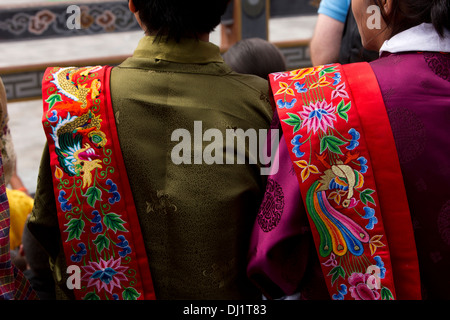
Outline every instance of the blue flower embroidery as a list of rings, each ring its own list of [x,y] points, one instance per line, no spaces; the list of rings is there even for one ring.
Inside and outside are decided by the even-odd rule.
[[[371,230],[373,229],[375,224],[377,224],[378,221],[376,217],[375,216],[375,210],[372,208],[368,207],[364,207],[365,214],[362,218],[370,220],[366,226],[366,229]]]
[[[331,114],[326,110],[322,109],[316,109],[309,113],[308,119],[311,119],[315,117],[320,121],[321,121],[323,116],[327,116]]]
[[[58,119],[57,115],[57,111],[55,110],[51,110],[51,112],[52,116],[50,118],[47,114],[47,119],[51,122],[56,122]]]
[[[300,158],[304,156],[305,154],[305,153],[300,151],[300,147],[302,144],[300,141],[300,140],[302,137],[302,135],[297,135],[292,139],[291,144],[294,146],[293,151],[297,158]]]
[[[334,86],[338,85],[341,81],[341,74],[338,72],[337,71],[332,79],[334,80],[333,85]]]
[[[86,247],[84,243],[79,243],[78,246],[81,249],[75,254],[74,254],[70,257],[71,261],[76,262],[80,262],[82,258],[82,256],[86,255],[87,253]]]
[[[380,273],[379,277],[382,279],[386,278],[385,277],[386,269],[384,266],[384,263],[379,255],[373,258],[376,262],[376,266],[380,269]]]
[[[340,293],[332,295],[333,300],[343,300],[345,295],[347,294],[347,289],[346,285],[342,284],[341,283],[340,288],[338,291]]]
[[[68,203],[68,200],[63,197],[67,194],[66,193],[64,190],[61,190],[58,197],[58,200],[60,203],[61,210],[64,212],[66,211],[70,211],[72,208],[72,204]]]
[[[349,146],[345,147],[349,150],[353,150],[358,146],[359,146],[360,133],[356,130],[353,128],[352,128],[347,132],[352,136],[352,140],[350,142]]]
[[[99,233],[103,231],[103,226],[101,222],[101,217],[98,211],[96,210],[91,213],[94,215],[94,218],[90,221],[97,224],[93,227],[91,227],[92,234],[93,233]]]
[[[110,179],[109,178],[106,182],[106,184],[110,186],[108,193],[112,193],[112,197],[109,198],[108,201],[110,204],[114,204],[115,202],[119,202],[121,198],[120,194],[117,190],[117,185]]]
[[[277,102],[278,107],[281,109],[286,108],[286,109],[290,109],[294,106],[297,101],[297,99],[294,99],[290,102],[285,101],[285,102],[281,99],[280,98]]]
[[[296,89],[298,93],[304,93],[308,91],[308,90],[306,87],[305,89],[306,85],[305,83],[301,84],[300,82],[297,82],[293,85],[295,85],[295,89]]]
[[[93,273],[91,277],[93,279],[98,279],[107,284],[108,284],[113,280],[113,276],[118,273],[117,272],[117,271],[109,267],[106,268],[102,270],[98,270]]]
[[[360,172],[363,174],[367,172],[368,168],[367,163],[367,159],[364,157],[359,157],[357,160],[360,162],[361,168]]]
[[[131,248],[129,247],[129,243],[123,235],[119,235],[121,236],[118,236],[118,239],[122,241],[116,244],[116,245],[121,248],[122,248],[122,251],[119,251],[119,255],[122,257],[124,257],[132,252]]]

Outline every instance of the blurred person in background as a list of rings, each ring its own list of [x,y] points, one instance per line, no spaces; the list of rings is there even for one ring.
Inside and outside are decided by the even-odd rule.
[[[9,131],[6,126],[7,122],[6,93],[3,84],[0,78],[0,123],[2,123],[2,132],[1,147],[2,152],[0,156],[0,300],[31,300],[38,299],[36,294],[32,288],[29,282],[20,269],[15,266],[12,262],[16,253],[10,249],[14,246],[20,244],[21,240],[15,232],[9,232],[13,223],[15,229],[21,224],[20,220],[10,216],[10,205],[8,198],[5,177],[10,178],[14,171],[14,161],[10,163],[12,154],[10,149],[5,148],[5,140],[9,140],[3,136]],[[4,169],[3,160],[4,154],[6,156],[5,167],[8,169]],[[16,242],[11,246],[11,237]]]
[[[231,67],[231,69],[238,73],[245,74],[252,74],[260,77],[266,79],[270,73],[286,70],[286,62],[283,53],[273,44],[266,40],[259,38],[248,38],[239,41],[229,48],[223,55],[225,63]]]
[[[351,7],[351,0],[321,0],[318,11],[318,17],[313,36],[310,43],[311,57],[313,65],[322,65],[332,63],[339,63],[344,64],[365,61],[369,62],[378,58],[378,52],[366,49],[362,46],[361,39],[358,29]]]

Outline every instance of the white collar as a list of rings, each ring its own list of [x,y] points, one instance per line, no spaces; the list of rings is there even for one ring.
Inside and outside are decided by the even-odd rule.
[[[384,52],[396,53],[412,51],[431,52],[450,52],[450,31],[444,28],[444,38],[441,38],[431,23],[423,23],[423,24],[413,27],[400,33],[385,41],[380,50],[380,55]]]

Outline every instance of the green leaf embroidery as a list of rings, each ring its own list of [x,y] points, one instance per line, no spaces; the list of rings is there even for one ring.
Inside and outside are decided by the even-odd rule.
[[[348,117],[347,113],[351,108],[351,102],[350,102],[346,105],[344,105],[344,100],[341,100],[337,107],[337,112],[340,117],[345,120],[348,121]]]
[[[90,187],[86,192],[84,196],[87,197],[87,201],[90,206],[94,208],[95,208],[95,205],[96,201],[100,201],[101,199],[102,193],[100,189],[96,187]]]
[[[86,294],[83,298],[83,300],[101,300],[99,296],[94,292],[90,292]]]
[[[372,195],[375,191],[371,189],[366,189],[360,193],[360,199],[366,206],[367,204],[367,202],[371,202],[372,204],[376,205],[375,201],[371,195],[371,193]]]
[[[110,242],[110,240],[104,235],[98,235],[96,239],[92,242],[97,246],[97,250],[100,254],[104,248],[109,248]]]
[[[122,296],[124,300],[137,300],[137,299],[141,294],[137,292],[137,290],[133,288],[129,287],[122,292]]]
[[[80,237],[83,231],[85,224],[85,222],[81,219],[72,219],[66,225],[67,227],[68,228],[64,231],[69,233],[68,237],[66,241],[71,241],[69,240],[75,239],[80,240]]]
[[[320,71],[319,76],[320,77],[324,76],[325,74],[330,73],[336,72],[335,67],[328,67]]]
[[[381,290],[381,299],[384,300],[393,300],[393,295],[392,293],[388,288],[384,287]]]
[[[345,144],[345,142],[334,136],[327,136],[323,137],[320,143],[320,153],[322,153],[327,149],[332,152],[338,154],[343,155],[343,154],[339,147]]]
[[[121,231],[127,232],[128,230],[123,227],[123,225],[125,221],[121,219],[119,214],[114,213],[109,213],[104,216],[103,221],[106,227],[114,231],[114,232]]]
[[[62,100],[61,95],[59,94],[53,94],[49,96],[47,100],[44,101],[48,103],[49,103],[49,109],[50,109],[54,106],[56,102],[61,102]]]
[[[301,118],[298,115],[290,113],[286,113],[289,115],[289,118],[284,120],[283,121],[287,124],[294,127],[293,129],[293,133],[295,133],[300,130],[302,122]]]
[[[340,266],[336,266],[329,272],[328,276],[332,276],[332,285],[334,285],[334,282],[340,277],[344,279],[345,279],[345,273],[344,269]]]

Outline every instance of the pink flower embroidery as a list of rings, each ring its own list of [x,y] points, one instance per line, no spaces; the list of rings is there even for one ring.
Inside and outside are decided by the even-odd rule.
[[[326,262],[322,263],[324,266],[330,267],[330,266],[334,267],[338,266],[338,262],[336,261],[336,257],[334,253],[331,253],[330,257]]]
[[[275,72],[277,73],[273,73],[274,77],[274,81],[276,81],[280,79],[280,78],[287,77],[289,74],[282,72]]]
[[[332,97],[330,98],[334,99],[339,97],[344,98],[349,98],[349,96],[346,90],[344,89],[346,88],[345,81],[344,83],[340,85],[332,92]]]
[[[333,127],[333,121],[336,121],[336,115],[334,114],[337,108],[330,104],[328,105],[326,101],[319,101],[308,106],[304,106],[303,111],[299,113],[302,119],[302,128],[307,126],[309,133],[312,128],[315,134],[320,128],[324,133],[328,127]]]
[[[373,278],[370,274],[354,273],[348,278],[348,281],[351,286],[349,290],[352,297],[356,300],[378,300],[380,297],[380,293],[376,290],[376,286],[373,282]]]
[[[116,260],[111,259],[107,261],[100,259],[100,263],[90,261],[88,265],[82,267],[85,272],[81,280],[84,281],[88,281],[87,287],[95,285],[98,291],[105,289],[108,293],[112,293],[112,290],[116,287],[121,288],[120,283],[122,281],[127,280],[127,279],[124,273],[128,268],[128,267],[121,266],[121,259],[119,258]]]

